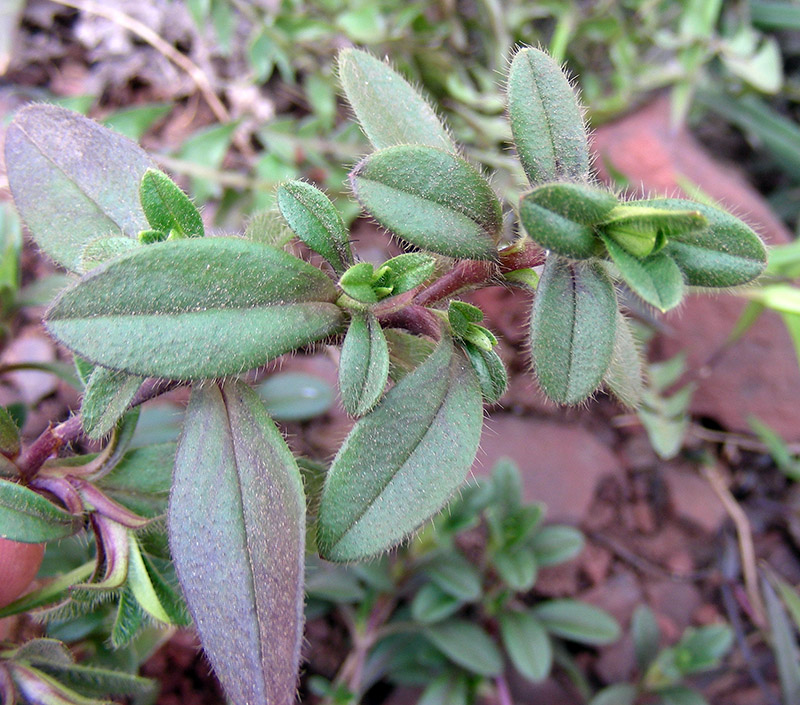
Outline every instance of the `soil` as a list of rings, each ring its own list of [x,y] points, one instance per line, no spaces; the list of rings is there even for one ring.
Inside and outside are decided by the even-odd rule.
[[[755,645],[747,659],[737,649],[724,668],[695,680],[713,705],[751,705],[777,702],[775,666],[763,640],[756,638],[758,614],[744,589],[735,529],[725,505],[697,461],[708,460],[750,522],[757,560],[794,584],[800,581],[800,526],[795,515],[799,493],[775,467],[768,455],[748,436],[747,415],[754,414],[792,442],[800,441],[800,374],[791,344],[778,320],[768,315],[731,349],[722,348],[743,304],[736,297],[696,298],[664,322],[649,351],[655,360],[688,350],[688,378],[698,383],[685,447],[679,458],[665,463],[655,455],[637,418],[603,395],[578,409],[561,409],[544,400],[529,371],[525,334],[525,294],[497,287],[472,294],[501,342],[500,353],[510,370],[510,392],[489,410],[475,474],[485,473],[499,456],[515,457],[524,475],[526,498],[547,503],[549,519],[574,523],[587,534],[587,549],[570,564],[542,571],[532,596],[577,597],[609,610],[627,631],[634,608],[645,602],[655,611],[666,644],[676,641],[685,627],[727,620],[737,627],[737,638]],[[6,115],[45,89],[62,96],[98,94],[100,110],[154,100],[177,101],[177,110],[144,141],[150,149],[173,144],[211,117],[194,95],[194,86],[151,49],[95,18],[40,0],[34,0],[26,12],[18,41],[21,47],[0,85],[0,112]],[[687,177],[715,198],[734,207],[772,243],[788,242],[790,235],[745,176],[687,132],[665,129],[668,107],[658,100],[598,131],[595,137],[599,165],[611,163],[646,191],[680,193],[679,177]],[[191,630],[178,633],[144,665],[143,673],[161,682],[159,705],[223,703],[221,694]],[[26,373],[0,379],[0,404],[23,401],[32,407],[23,431],[27,441],[79,407],[75,392],[45,373]],[[310,674],[334,675],[344,656],[346,639],[342,624],[317,619],[308,623],[303,684],[304,701],[314,702],[305,685]],[[70,359],[46,337],[39,323],[41,311],[28,309],[15,316],[0,353],[0,361]],[[321,418],[284,427],[293,447],[320,459],[332,456],[351,423],[336,406]],[[597,686],[630,678],[636,670],[629,636],[616,645],[577,654],[580,663]],[[537,688],[510,674],[513,702],[579,705],[584,700],[560,672]],[[335,383],[335,367],[325,353],[282,360],[280,368],[309,371]],[[23,282],[54,270],[27,242],[23,259]],[[158,13],[170,41],[185,47],[198,39],[193,28],[181,20],[171,25]],[[415,702],[416,693],[385,688],[370,692],[370,702]],[[385,239],[366,221],[357,222],[360,244],[379,251]],[[275,106],[286,102],[279,90],[263,99]],[[127,49],[109,49],[127,40]],[[120,3],[129,11],[140,3]]]

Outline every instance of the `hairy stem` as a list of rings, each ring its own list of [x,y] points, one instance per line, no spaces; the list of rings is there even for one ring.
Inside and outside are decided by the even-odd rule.
[[[76,415],[55,426],[48,427],[22,454],[16,462],[20,475],[25,482],[30,482],[35,476],[44,463],[64,446],[74,442],[83,434],[83,429],[80,416]],[[148,379],[143,384],[132,400],[131,407],[135,407],[176,387],[180,383],[161,379]]]
[[[517,270],[544,265],[546,254],[544,250],[526,237],[499,252],[499,261],[495,262],[471,260],[458,263],[453,269],[417,295],[414,302],[421,306],[428,306],[447,298],[465,289],[488,284],[500,275]]]

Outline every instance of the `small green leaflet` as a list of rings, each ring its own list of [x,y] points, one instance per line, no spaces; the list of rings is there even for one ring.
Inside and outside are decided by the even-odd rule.
[[[551,641],[543,625],[529,609],[524,611],[505,612],[500,615],[500,623],[502,642],[512,662],[518,671],[527,679],[533,682],[540,682],[548,676],[552,667],[553,656]]]
[[[575,264],[552,254],[547,260],[535,299],[531,317],[530,338],[533,359],[539,383],[547,395],[557,403],[576,404],[588,397],[600,384],[610,364],[614,345],[617,307],[613,285],[606,275],[594,264]]]
[[[140,197],[142,208],[152,229],[166,233],[172,238],[202,237],[205,233],[201,215],[187,195],[165,174],[155,169],[150,169],[145,172],[140,185]]]
[[[331,561],[357,560],[376,555],[398,544],[442,507],[465,478],[476,453],[482,425],[482,401],[477,381],[469,363],[455,350],[451,339],[445,336],[424,363],[397,383],[374,410],[357,423],[340,449],[328,473],[319,511],[318,544],[322,555]]]
[[[389,365],[389,353],[387,343],[378,319],[371,313],[354,312],[342,347],[339,370],[339,385],[342,402],[348,414],[358,417],[363,416],[373,408],[380,398],[388,379]]]
[[[302,181],[289,181],[279,186],[277,193],[278,207],[292,231],[309,247],[327,260],[337,274],[341,275],[352,262],[348,231],[338,211],[328,197],[312,185]]]
[[[128,410],[130,403],[144,380],[140,377],[98,366],[92,372],[81,405],[81,418],[84,429],[89,437],[95,440],[99,439],[111,431],[123,414]]]

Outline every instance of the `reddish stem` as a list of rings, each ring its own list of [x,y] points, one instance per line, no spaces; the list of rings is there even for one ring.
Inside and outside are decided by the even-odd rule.
[[[521,269],[543,265],[547,254],[544,250],[531,241],[526,239],[500,251],[498,262],[470,260],[458,263],[454,268],[416,296],[415,302],[422,306],[428,306],[449,297],[466,288],[488,283],[498,275]]]
[[[436,339],[440,338],[440,326],[436,315],[423,306],[416,304],[411,304],[404,309],[379,316],[382,326],[390,328],[400,328],[416,334],[423,335]]]
[[[64,446],[74,442],[82,435],[83,429],[80,417],[76,415],[55,426],[48,427],[21,455],[16,463],[22,480],[28,483],[35,476],[44,463]],[[160,379],[148,379],[143,384],[132,400],[131,407],[137,406],[178,386],[179,382]]]

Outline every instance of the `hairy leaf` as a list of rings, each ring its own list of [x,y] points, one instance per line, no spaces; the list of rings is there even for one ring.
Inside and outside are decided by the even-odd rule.
[[[9,669],[13,680],[19,692],[26,702],[44,705],[114,705],[109,701],[86,697],[68,688],[52,677],[37,669],[17,663],[9,663]]]
[[[454,154],[430,147],[401,145],[376,152],[356,166],[349,178],[356,197],[365,209],[390,231],[420,248],[452,257],[472,259],[492,259],[496,257],[495,243],[502,225],[502,217],[499,203],[489,184],[473,166]]]
[[[467,602],[477,601],[481,594],[481,577],[475,566],[455,550],[431,555],[429,564],[424,568],[424,572],[433,583],[446,593],[460,600]]]
[[[133,237],[149,226],[139,203],[139,185],[145,172],[154,165],[146,153],[130,140],[76,113],[51,105],[33,105],[20,111],[8,129],[5,144],[9,183],[18,209],[40,248],[58,263],[73,271],[79,271],[81,254],[85,245],[99,236],[117,234]]]
[[[355,49],[346,49],[339,53],[339,78],[348,100],[368,138],[377,149],[404,144],[414,144],[425,145],[455,152],[455,146],[432,108],[409,83],[389,66],[366,52]]]
[[[664,312],[676,307],[683,299],[684,283],[681,271],[672,259],[664,251],[641,259],[635,257],[609,237],[604,237],[603,241],[622,278],[634,292],[646,302]]]
[[[507,87],[509,112],[513,137],[523,166],[530,181],[533,185],[562,180],[585,180],[589,171],[589,156],[587,140],[580,105],[565,75],[555,61],[544,52],[533,48],[524,48],[515,55],[511,64]]]
[[[84,429],[89,437],[96,440],[110,432],[121,417],[128,410],[130,403],[144,380],[140,377],[98,366],[92,372],[81,405],[81,418]]]
[[[537,291],[531,316],[530,339],[534,363],[539,382],[546,394],[557,403],[574,404],[586,399],[599,385],[609,366],[614,346],[617,308],[613,286],[605,274],[595,265],[572,264],[562,258],[551,255],[548,259]]]
[[[463,345],[464,351],[472,366],[478,380],[484,400],[490,404],[498,402],[506,390],[508,381],[504,364],[498,354],[493,350],[487,351],[465,341]]]
[[[567,182],[545,184],[536,188],[524,196],[523,200],[538,205],[571,221],[585,225],[593,225],[603,220],[619,202],[618,198],[611,192],[581,183],[574,183]]]
[[[149,169],[143,176],[140,186],[140,197],[142,208],[151,227],[174,237],[184,238],[189,237],[202,237],[205,233],[201,215],[187,195],[165,174],[155,169]]]
[[[69,536],[78,531],[81,525],[80,518],[63,510],[39,494],[19,484],[0,479],[0,538],[26,543],[40,543]]]
[[[203,644],[230,700],[237,703],[291,703],[294,697],[302,633],[303,603],[303,565],[305,546],[305,502],[300,474],[293,456],[255,393],[239,381],[220,386],[210,385],[194,389],[176,458],[174,483],[169,510],[170,544],[178,576]]]
[[[82,250],[78,270],[80,273],[84,273],[115,257],[126,253],[140,246],[139,242],[132,238],[121,236],[111,236],[109,237],[100,237],[89,242]]]
[[[503,644],[512,662],[518,671],[527,679],[533,682],[540,682],[548,676],[552,667],[553,654],[550,639],[541,622],[529,610],[502,613],[500,617],[500,625]]]
[[[608,369],[604,377],[604,381],[610,391],[626,406],[634,408],[640,404],[644,389],[642,355],[628,319],[618,311],[616,318],[616,326],[614,348]]]
[[[372,409],[379,400],[388,379],[389,365],[389,355],[387,343],[378,319],[371,313],[353,312],[352,319],[342,347],[339,371],[339,387],[343,405],[348,414],[358,417],[363,416]]]
[[[404,293],[425,282],[434,272],[436,261],[432,256],[421,253],[406,253],[395,257],[385,262],[381,267],[389,270],[377,283],[391,285],[393,295]]]
[[[46,325],[54,337],[91,362],[137,375],[181,379],[194,379],[235,374],[259,365],[283,353],[333,333],[341,323],[341,311],[331,303],[336,297],[335,287],[321,271],[284,252],[241,238],[192,238],[149,245],[98,267],[61,295],[47,313]]]
[[[476,453],[482,422],[482,407],[480,389],[470,366],[461,354],[456,353],[450,338],[444,338],[427,360],[393,387],[375,409],[356,424],[339,451],[328,473],[322,497],[319,517],[318,544],[322,555],[330,560],[347,561],[373,556],[396,545],[439,510],[465,478]]]
[[[708,225],[703,229],[683,234],[672,234],[663,251],[674,260],[682,272],[687,283],[694,286],[713,287],[728,287],[741,285],[753,280],[765,269],[767,260],[765,247],[756,233],[742,221],[729,213],[708,205],[677,199],[656,199],[627,204],[633,206],[640,204],[668,210],[679,210],[694,209],[707,219]]]
[[[539,245],[558,254],[575,259],[587,259],[596,256],[602,252],[602,245],[591,226],[577,222],[537,204],[529,194],[522,198],[520,205],[520,219],[528,235]]]
[[[331,264],[335,272],[341,275],[352,262],[348,231],[338,211],[325,194],[310,184],[302,181],[289,181],[278,187],[277,200],[281,213],[297,237]]]

